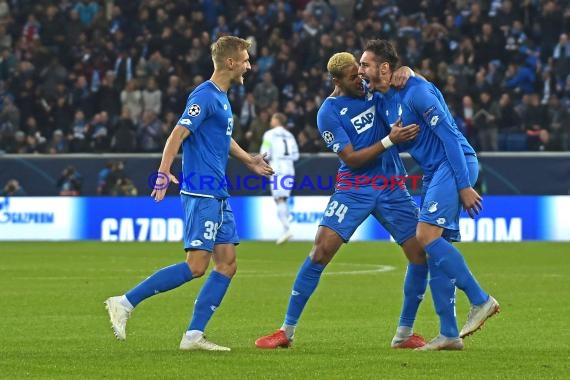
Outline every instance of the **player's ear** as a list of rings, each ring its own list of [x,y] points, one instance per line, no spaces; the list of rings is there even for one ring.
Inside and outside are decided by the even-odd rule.
[[[225,61],[226,67],[227,69],[232,70],[234,67],[234,63],[235,65],[234,59],[232,57],[228,57]]]
[[[334,85],[337,86],[341,83],[340,82],[338,78],[334,76],[331,77],[331,78]]]

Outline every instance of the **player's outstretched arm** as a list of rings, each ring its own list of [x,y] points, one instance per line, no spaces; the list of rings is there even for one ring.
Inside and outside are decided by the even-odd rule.
[[[168,176],[170,182],[178,184],[179,182],[177,178],[172,174],[170,172],[172,164],[177,154],[184,139],[190,135],[190,130],[185,127],[180,125],[176,125],[167,140],[164,148],[161,163],[158,170],[159,173],[163,173]],[[153,189],[151,196],[157,202],[161,201],[164,197],[168,188],[163,186],[158,186]]]
[[[237,142],[232,138],[230,149],[230,156],[234,157],[243,163],[247,168],[253,172],[258,175],[265,176],[273,175],[274,171],[273,170],[266,160],[266,154],[260,155],[251,155],[241,148]]]
[[[409,78],[415,76],[414,72],[410,67],[406,66],[402,66],[393,72],[390,81],[390,85],[397,88],[403,88],[407,82]]]
[[[392,73],[390,84],[392,86],[399,89],[404,88],[407,82],[410,77],[416,77],[426,81],[428,80],[420,74],[413,71],[410,67],[406,66],[402,66]]]

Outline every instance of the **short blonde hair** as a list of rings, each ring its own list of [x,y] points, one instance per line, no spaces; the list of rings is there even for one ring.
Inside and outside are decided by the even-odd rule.
[[[351,66],[357,64],[356,59],[353,54],[346,52],[341,52],[333,55],[329,60],[327,64],[327,69],[330,75],[337,78],[342,78],[343,72],[346,68]]]
[[[239,52],[243,50],[247,50],[251,47],[251,42],[234,36],[222,36],[216,41],[211,45],[211,53],[215,68],[219,64],[223,63],[224,60],[232,57]]]

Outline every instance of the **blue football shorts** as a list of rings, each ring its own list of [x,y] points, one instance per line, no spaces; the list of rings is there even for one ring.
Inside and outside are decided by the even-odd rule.
[[[213,252],[214,245],[219,244],[239,244],[239,239],[236,228],[234,216],[230,205],[227,199],[220,199],[187,195],[181,193],[181,200],[184,212],[184,246],[185,250],[202,250]]]
[[[444,228],[443,237],[448,240],[453,241],[460,241],[459,219],[462,208],[453,171],[448,161],[444,161],[438,168],[432,177],[427,182],[424,178],[422,193],[422,198],[419,221]],[[473,186],[477,180],[479,167],[477,157],[473,155],[465,155],[471,185]]]
[[[357,189],[346,191],[335,191],[331,197],[319,225],[332,229],[342,238],[344,242],[348,242],[358,227],[370,214],[386,229],[398,244],[402,244],[409,239],[415,237],[419,210],[417,205],[407,191],[397,187],[393,190]]]

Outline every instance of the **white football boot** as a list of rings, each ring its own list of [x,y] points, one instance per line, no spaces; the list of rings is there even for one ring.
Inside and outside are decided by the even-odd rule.
[[[460,332],[460,337],[463,338],[470,335],[474,333],[482,327],[486,320],[492,316],[500,311],[500,306],[498,302],[490,295],[489,298],[484,304],[478,306],[472,305],[469,312],[467,320]]]
[[[118,340],[126,340],[126,325],[127,321],[130,316],[131,312],[124,306],[120,302],[122,296],[115,296],[107,299],[104,303],[109,315],[113,331],[115,335]]]
[[[204,335],[199,335],[193,339],[189,338],[186,334],[184,334],[181,341],[179,346],[180,350],[195,350],[218,351],[231,351],[231,349],[227,347],[221,346],[207,340]]]

